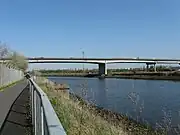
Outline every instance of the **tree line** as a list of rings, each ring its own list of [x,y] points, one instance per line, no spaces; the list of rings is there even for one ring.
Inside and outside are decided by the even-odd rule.
[[[62,74],[60,73],[90,73],[88,72],[93,73],[98,73],[98,69],[83,69],[85,70],[81,69],[58,69],[50,70],[46,69],[42,69],[38,71],[44,74],[58,73]],[[127,69],[123,68],[111,69],[107,69],[108,71],[108,73],[117,72],[123,72],[138,71],[144,71],[148,70],[144,67],[142,68],[131,68]],[[156,71],[173,71],[177,69],[179,67],[174,67],[159,65],[161,66],[157,66],[156,69]],[[154,71],[154,67],[152,66],[150,66],[148,71]]]

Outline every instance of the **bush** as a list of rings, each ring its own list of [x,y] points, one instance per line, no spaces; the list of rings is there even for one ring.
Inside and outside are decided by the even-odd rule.
[[[25,56],[22,55],[16,52],[13,52],[11,56],[9,57],[10,59],[11,66],[12,65],[17,69],[22,70],[24,72],[27,70],[28,66],[28,62]]]

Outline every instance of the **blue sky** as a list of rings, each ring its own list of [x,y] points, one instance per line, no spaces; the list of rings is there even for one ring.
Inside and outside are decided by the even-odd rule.
[[[84,51],[86,57],[127,57],[170,58],[180,58],[180,7],[180,0],[0,0],[0,41],[7,43],[12,48],[30,57],[40,56],[49,57],[82,57],[82,51]],[[75,67],[77,64],[71,64],[67,67]],[[50,65],[45,65],[50,67],[55,66],[54,64]],[[57,65],[62,67],[62,64]],[[113,65],[117,66],[118,64]]]

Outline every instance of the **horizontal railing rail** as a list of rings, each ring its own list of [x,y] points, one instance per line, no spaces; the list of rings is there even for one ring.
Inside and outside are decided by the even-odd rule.
[[[66,133],[58,117],[49,100],[48,97],[40,87],[36,84],[32,78],[29,78],[29,85],[31,96],[31,113],[32,117],[33,133],[36,135],[66,135]]]

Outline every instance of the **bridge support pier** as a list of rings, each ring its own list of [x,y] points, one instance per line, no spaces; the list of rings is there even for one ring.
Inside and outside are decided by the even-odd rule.
[[[154,72],[158,71],[156,69],[156,63],[146,63],[146,71],[148,72],[150,67],[148,66],[153,65],[152,69],[153,68],[154,68]]]
[[[100,63],[98,64],[99,68],[99,75],[104,75],[102,74],[107,75],[107,72],[106,63]]]
[[[156,65],[155,63],[154,66],[154,72],[157,72]]]
[[[149,69],[149,63],[146,63],[146,70],[148,73]]]

